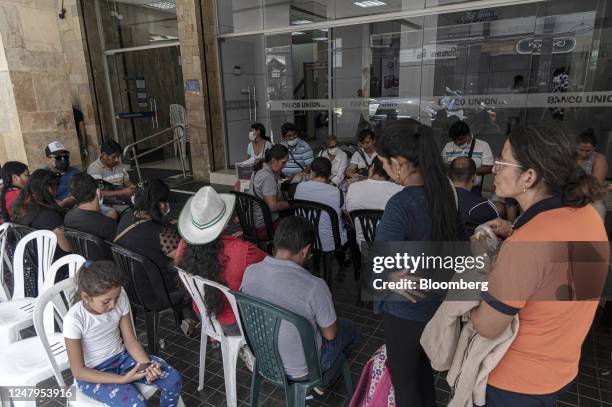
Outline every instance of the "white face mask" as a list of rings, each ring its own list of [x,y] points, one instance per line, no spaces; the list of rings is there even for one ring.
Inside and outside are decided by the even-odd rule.
[[[170,206],[169,204],[166,208],[166,209],[163,214],[164,217],[168,215],[169,214],[171,210]]]
[[[98,195],[99,206],[102,207],[103,205],[103,196],[100,190],[99,189],[97,193]]]
[[[287,142],[288,146],[293,147],[297,145],[298,141],[298,140],[296,137],[295,139],[289,140]]]
[[[327,151],[329,155],[335,156],[337,154],[338,150],[337,146],[332,148],[328,148]]]
[[[254,141],[256,137],[254,132],[252,131],[250,131],[248,135],[248,137],[250,141]]]

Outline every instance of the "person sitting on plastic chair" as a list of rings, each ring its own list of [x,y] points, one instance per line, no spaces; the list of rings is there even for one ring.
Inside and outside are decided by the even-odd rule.
[[[304,266],[315,238],[315,233],[311,223],[303,217],[291,216],[282,220],[274,235],[275,255],[266,257],[261,263],[253,264],[246,269],[241,286],[241,291],[256,298],[266,301],[300,315],[309,320],[317,332],[316,338],[320,356],[321,368],[323,374],[322,389],[316,389],[317,393],[322,394],[325,388],[331,387],[339,377],[341,372],[332,372],[331,368],[338,357],[343,353],[348,357],[356,336],[356,329],[352,321],[338,318],[335,311],[331,293],[325,281],[312,275]],[[294,381],[308,376],[308,370],[298,333],[293,326],[283,323],[280,328],[278,342],[279,352],[283,361],[286,374]]]

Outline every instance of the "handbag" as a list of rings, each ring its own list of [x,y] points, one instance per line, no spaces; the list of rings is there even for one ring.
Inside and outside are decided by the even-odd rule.
[[[387,359],[386,346],[382,345],[372,356],[365,366],[354,394],[350,402],[349,407],[395,407],[395,397],[390,372],[386,364]]]

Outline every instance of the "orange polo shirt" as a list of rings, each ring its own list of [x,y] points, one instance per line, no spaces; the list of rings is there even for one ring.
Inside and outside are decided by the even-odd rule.
[[[484,300],[499,311],[509,315],[518,313],[520,324],[517,336],[503,358],[489,376],[488,385],[516,393],[540,395],[556,392],[569,383],[577,376],[582,344],[591,326],[605,280],[608,266],[609,253],[607,237],[602,220],[591,205],[581,208],[558,207],[554,209],[542,210],[518,228],[503,244],[489,278],[489,291]],[[559,298],[578,298],[573,301],[558,301]]]

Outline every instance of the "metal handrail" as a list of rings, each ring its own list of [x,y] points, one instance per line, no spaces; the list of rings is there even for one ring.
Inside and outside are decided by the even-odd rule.
[[[178,124],[171,127],[139,140],[126,146],[124,149],[123,154],[124,158],[128,161],[134,160],[138,176],[140,183],[142,180],[141,172],[138,159],[162,148],[168,145],[171,145],[177,143],[181,143],[186,136],[185,126],[181,124]],[[181,136],[177,137],[172,137],[174,138],[153,148],[138,154],[136,147],[137,145],[150,140],[161,135],[171,132],[178,128],[182,128]],[[183,147],[179,144],[178,150],[182,168],[183,177],[187,177]],[[132,156],[127,155],[131,150]]]

